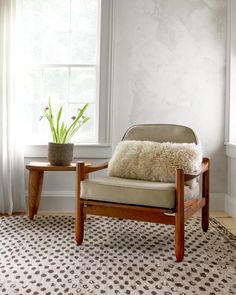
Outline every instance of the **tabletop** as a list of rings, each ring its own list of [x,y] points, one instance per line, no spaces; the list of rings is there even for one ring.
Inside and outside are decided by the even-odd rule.
[[[70,165],[64,166],[56,166],[52,165],[48,162],[31,162],[26,165],[26,169],[36,171],[76,171],[76,163],[71,163]],[[85,162],[85,166],[87,166],[91,165],[89,162]]]

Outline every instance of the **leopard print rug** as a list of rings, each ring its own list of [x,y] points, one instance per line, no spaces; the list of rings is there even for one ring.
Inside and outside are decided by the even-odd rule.
[[[236,294],[236,237],[231,234],[213,218],[210,219],[210,227],[207,233],[202,232],[199,218],[191,219],[186,223],[185,258],[183,262],[176,264],[174,253],[174,227],[172,226],[100,217],[88,216],[85,228],[85,238],[82,246],[76,246],[74,240],[74,217],[68,216],[38,216],[35,221],[30,221],[27,216],[0,217],[0,295],[27,294],[58,295],[91,294],[96,295],[103,294],[138,295],[143,294],[147,295],[204,294]]]

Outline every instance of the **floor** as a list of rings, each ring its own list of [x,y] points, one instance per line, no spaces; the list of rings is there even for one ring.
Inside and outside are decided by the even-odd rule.
[[[233,218],[229,215],[223,211],[212,211],[214,212],[210,212],[210,216],[214,217],[223,225],[233,234],[236,236],[236,219]],[[37,214],[42,215],[73,215],[73,213],[52,212],[40,212]],[[201,216],[201,210],[194,215],[195,216]],[[0,214],[0,216],[4,216],[6,214]],[[26,213],[19,213],[24,215]]]
[[[229,215],[223,211],[216,211],[214,212],[210,212],[210,216],[214,217],[223,225],[232,233],[236,236],[236,219],[233,218]],[[194,215],[199,216],[201,215],[201,214],[200,210],[199,212]]]

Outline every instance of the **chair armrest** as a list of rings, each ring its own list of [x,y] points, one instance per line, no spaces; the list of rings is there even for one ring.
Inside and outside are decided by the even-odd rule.
[[[200,167],[200,169],[191,173],[184,173],[184,181],[187,181],[195,178],[199,176],[207,171],[208,171],[209,165],[208,166],[209,160],[208,158],[203,158],[203,161]]]
[[[93,166],[91,165],[85,166],[85,174],[86,174],[98,171],[104,169],[106,169],[108,166],[108,162],[104,162],[106,163],[101,163],[97,165]]]

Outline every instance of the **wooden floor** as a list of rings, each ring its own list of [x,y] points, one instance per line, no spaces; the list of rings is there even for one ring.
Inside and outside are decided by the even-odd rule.
[[[212,216],[218,219],[228,230],[236,236],[236,219],[232,218],[231,216],[224,212],[212,212],[211,215]]]
[[[232,233],[236,236],[236,219],[233,218],[229,215],[223,211],[215,211],[211,212],[210,211],[210,216],[214,217],[215,218],[223,225]],[[196,216],[200,216],[201,214],[200,210],[199,212],[194,215]]]

